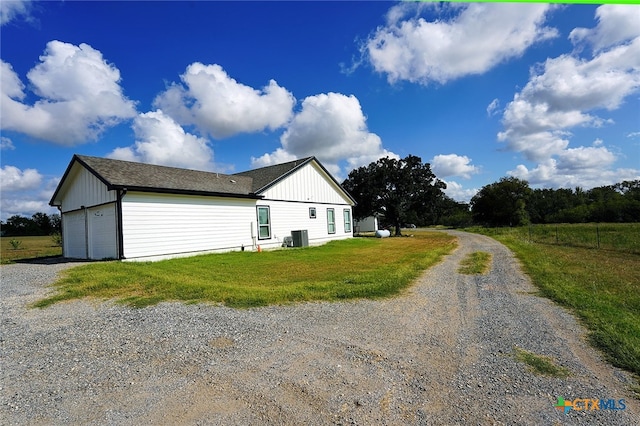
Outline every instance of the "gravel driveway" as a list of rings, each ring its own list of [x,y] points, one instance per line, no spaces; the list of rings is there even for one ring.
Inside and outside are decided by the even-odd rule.
[[[139,310],[103,302],[78,301],[57,304],[39,311],[25,306],[45,295],[57,272],[74,264],[16,264],[1,266],[0,391],[0,423],[5,424],[330,424],[543,425],[564,424],[639,425],[640,407],[627,390],[630,377],[604,363],[584,341],[584,331],[567,312],[532,294],[534,289],[507,248],[487,237],[450,231],[459,238],[459,248],[422,276],[404,296],[386,300],[337,303],[312,303],[241,310],[215,306],[166,303]],[[515,346],[553,358],[573,373],[565,379],[536,376],[512,356]],[[558,396],[568,399],[581,398],[625,400],[625,410],[570,411],[566,414],[554,408]],[[479,250],[493,253],[492,271],[486,276],[463,276],[455,271],[466,254]]]

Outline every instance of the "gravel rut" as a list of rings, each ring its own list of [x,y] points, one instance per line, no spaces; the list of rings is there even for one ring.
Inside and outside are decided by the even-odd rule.
[[[43,310],[30,309],[26,306],[46,294],[57,272],[74,264],[41,265],[21,264],[1,266],[0,387],[0,424],[198,424],[303,424],[546,425],[640,425],[640,406],[628,391],[630,376],[604,363],[598,353],[585,343],[585,331],[569,313],[534,294],[535,290],[508,249],[488,237],[447,230],[458,238],[458,248],[425,274],[400,297],[377,301],[364,300],[340,303],[312,303],[241,310],[217,306],[168,303],[142,309],[133,309],[108,303],[81,301],[61,303]],[[569,378],[554,378],[535,375],[513,357],[515,346],[551,358],[572,372]],[[571,411],[566,414],[553,407],[558,397],[625,400],[625,410]],[[456,273],[460,260],[475,250],[493,254],[491,269],[487,275],[471,276]]]

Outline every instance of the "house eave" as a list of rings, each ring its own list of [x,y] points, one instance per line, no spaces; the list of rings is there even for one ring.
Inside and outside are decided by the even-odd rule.
[[[255,194],[229,193],[207,191],[187,190],[166,188],[148,187],[142,187],[118,185],[113,185],[110,189],[126,190],[128,192],[156,193],[162,194],[185,195],[215,197],[233,198],[252,199],[263,199],[264,196]]]

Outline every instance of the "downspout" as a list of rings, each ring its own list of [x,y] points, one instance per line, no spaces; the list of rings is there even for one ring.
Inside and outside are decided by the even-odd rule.
[[[127,194],[127,189],[123,188],[122,190],[117,190],[117,201],[116,205],[117,223],[117,227],[116,231],[117,235],[118,251],[118,259],[121,260],[125,259],[124,252],[123,226],[122,201],[123,197]]]

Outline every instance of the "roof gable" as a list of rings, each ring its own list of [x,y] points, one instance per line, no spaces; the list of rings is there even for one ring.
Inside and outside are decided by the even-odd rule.
[[[318,166],[346,197],[353,201],[353,199],[321,164],[313,156],[289,162],[230,175],[126,161],[79,155],[75,154],[72,159],[52,197],[49,205],[59,205],[59,198],[64,192],[70,173],[74,167],[82,166],[105,184],[108,190],[125,189],[131,191],[137,191],[184,194],[260,198],[262,192],[289,176],[305,165],[313,161]]]
[[[247,171],[235,174],[234,176],[244,176],[253,178],[253,191],[257,194],[262,195],[267,190],[293,174],[305,166],[310,163],[314,163],[320,171],[330,181],[335,185],[335,189],[348,200],[356,204],[354,199],[326,169],[316,158],[312,156],[285,163],[275,165]]]
[[[314,160],[314,156],[305,158],[271,166],[264,167],[234,174],[237,176],[251,177],[253,181],[253,192],[260,193],[292,173],[312,160]]]

